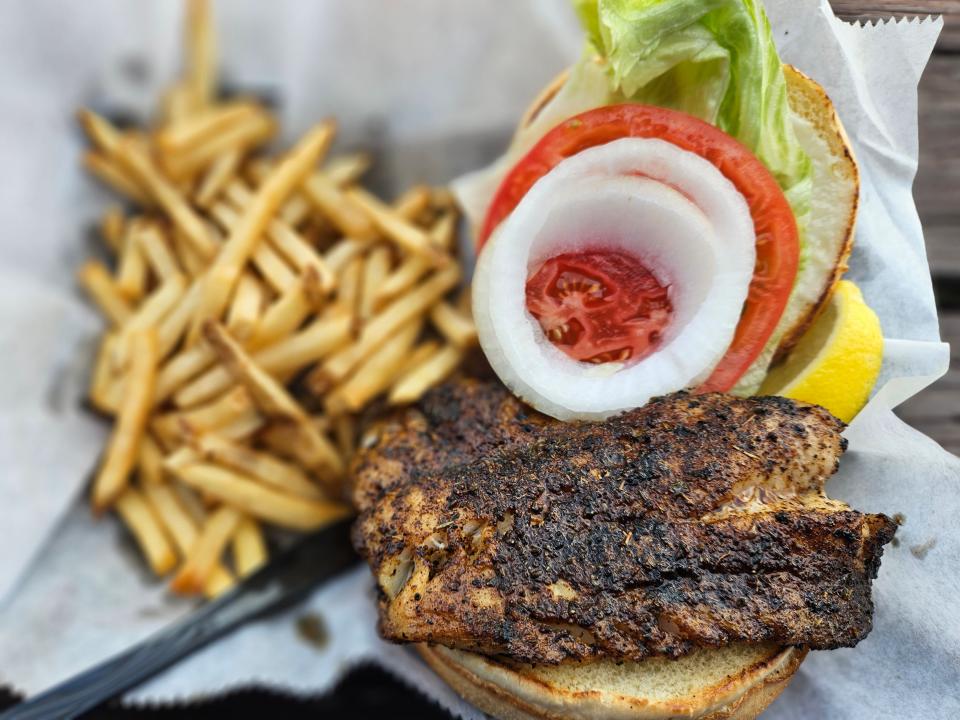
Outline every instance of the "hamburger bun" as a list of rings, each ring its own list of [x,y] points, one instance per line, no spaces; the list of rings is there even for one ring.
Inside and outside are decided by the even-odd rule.
[[[653,720],[681,717],[708,720],[750,720],[757,717],[783,690],[807,653],[805,649],[750,645],[733,645],[718,649],[702,649],[676,660],[656,658],[638,662],[597,661],[550,666],[512,666],[488,657],[439,646],[418,645],[418,651],[434,671],[468,702],[500,720],[570,720],[574,719]]]

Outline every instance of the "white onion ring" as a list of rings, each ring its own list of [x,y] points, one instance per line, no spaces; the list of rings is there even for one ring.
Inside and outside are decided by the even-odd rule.
[[[559,164],[537,182],[489,240],[481,253],[473,280],[473,304],[480,342],[494,370],[513,391],[536,408],[559,419],[600,419],[646,403],[651,397],[696,385],[708,376],[730,344],[748,290],[755,263],[755,238],[752,219],[745,199],[714,165],[697,155],[658,139],[626,138],[585,150]],[[525,285],[528,277],[543,261],[560,253],[597,249],[622,249],[639,257],[662,284],[669,284],[674,312],[658,349],[632,365],[581,363],[567,356],[545,337],[538,322],[525,308]]]

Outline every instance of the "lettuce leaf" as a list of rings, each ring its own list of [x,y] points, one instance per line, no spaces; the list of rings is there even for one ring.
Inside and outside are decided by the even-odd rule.
[[[812,186],[812,167],[793,130],[784,77],[768,20],[759,0],[572,0],[587,34],[588,49],[578,65],[595,62],[596,55],[605,61],[610,102],[636,102],[678,109],[710,122],[747,145],[772,172],[791,203],[799,224],[803,228]]]

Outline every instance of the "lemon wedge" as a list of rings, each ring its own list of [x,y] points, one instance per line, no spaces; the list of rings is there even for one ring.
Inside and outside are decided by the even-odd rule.
[[[842,280],[837,285],[829,303],[781,365],[771,369],[761,386],[760,394],[782,396],[823,406],[844,422],[850,422],[866,403],[879,374],[883,352],[883,337],[878,317],[863,299],[860,289],[852,281]]]

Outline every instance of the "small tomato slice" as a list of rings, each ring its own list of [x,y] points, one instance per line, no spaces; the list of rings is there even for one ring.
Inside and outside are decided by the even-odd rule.
[[[758,356],[774,331],[783,313],[795,280],[799,262],[799,238],[794,212],[772,174],[749,149],[716,127],[684,113],[659,107],[635,104],[621,104],[594,109],[568,119],[546,134],[506,176],[493,198],[478,238],[478,251],[493,231],[516,207],[532,185],[563,160],[585,149],[625,137],[660,138],[707,159],[723,173],[746,199],[754,222],[757,260],[747,299],[731,345],[710,376],[698,391],[729,391]]]
[[[566,354],[575,360],[594,363],[636,361],[656,349],[673,311],[667,290],[636,257],[619,251],[564,253],[547,260],[529,278],[526,284],[526,302],[528,310],[538,321],[548,339]]]

